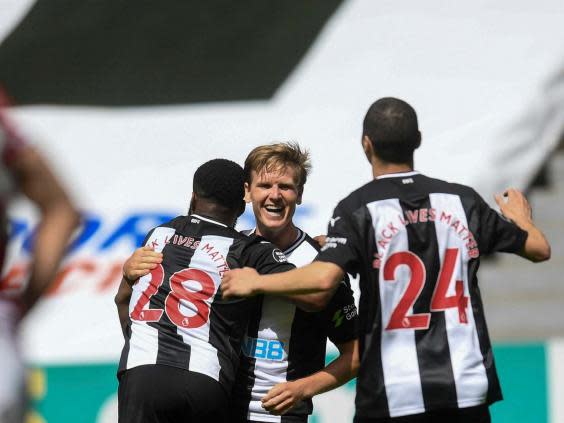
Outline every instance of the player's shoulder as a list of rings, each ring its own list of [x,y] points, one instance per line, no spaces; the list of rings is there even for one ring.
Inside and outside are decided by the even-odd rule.
[[[429,177],[421,174],[421,181],[426,184],[428,189],[429,193],[445,194],[449,194],[456,195],[460,197],[474,200],[479,197],[479,194],[471,187],[460,183],[452,182],[436,178]]]
[[[246,264],[253,263],[257,260],[263,259],[266,257],[270,259],[271,258],[278,263],[286,263],[289,261],[283,251],[267,240],[254,233],[248,236],[240,234],[242,238],[239,239],[239,243],[241,251],[241,255]]]

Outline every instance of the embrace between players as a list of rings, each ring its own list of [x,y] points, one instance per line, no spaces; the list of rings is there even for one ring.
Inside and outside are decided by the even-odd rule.
[[[124,277],[115,298],[126,341],[119,367],[119,422],[306,422],[312,411],[311,396],[333,389],[356,376],[358,369],[355,423],[414,422],[490,422],[488,405],[502,399],[476,277],[480,256],[497,251],[516,253],[532,261],[548,260],[551,248],[531,218],[531,208],[522,193],[512,189],[496,199],[503,216],[492,210],[473,189],[424,176],[413,169],[413,154],[422,142],[415,112],[405,101],[384,97],[370,107],[364,119],[362,145],[375,179],[355,191],[337,205],[322,249],[292,221],[296,205],[300,205],[309,167],[309,157],[296,145],[279,143],[255,148],[247,157],[244,169],[229,160],[218,159],[205,163],[195,172],[189,213],[151,230],[143,245],[124,265]],[[239,234],[232,228],[244,209],[244,199],[252,204],[256,228]],[[358,316],[346,273],[359,276],[361,296]],[[339,357],[324,368],[325,348],[327,337],[339,348]]]

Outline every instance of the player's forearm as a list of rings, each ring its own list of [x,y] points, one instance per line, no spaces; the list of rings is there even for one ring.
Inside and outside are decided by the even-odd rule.
[[[68,245],[68,241],[79,221],[78,214],[68,201],[63,200],[50,206],[44,213],[38,226],[35,239],[32,266],[28,286],[21,296],[25,307],[27,311],[33,306],[45,291],[54,279],[58,267]]]
[[[527,239],[520,255],[534,262],[540,262],[548,260],[551,254],[551,250],[550,245],[544,235],[536,225],[530,220],[522,218],[524,219],[515,219],[513,222],[523,230],[527,232]]]
[[[257,294],[294,295],[307,294],[332,290],[344,276],[342,269],[333,263],[319,262],[314,262],[306,266],[286,272],[261,276],[255,282],[253,290]]]
[[[334,389],[349,381],[357,375],[359,364],[357,346],[357,341],[352,341],[347,344],[347,349],[342,352],[338,357],[323,369],[305,378],[299,380],[302,385],[305,398],[310,398],[314,396]]]
[[[334,290],[329,290],[315,293],[295,295],[287,295],[286,297],[291,301],[299,308],[305,311],[310,312],[315,312],[323,310],[327,305],[331,299],[334,294]]]

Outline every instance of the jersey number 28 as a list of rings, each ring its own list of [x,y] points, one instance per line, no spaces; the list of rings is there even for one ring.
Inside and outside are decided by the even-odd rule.
[[[209,306],[207,302],[214,294],[215,285],[211,276],[202,270],[190,268],[183,269],[173,274],[169,279],[170,286],[171,290],[164,301],[165,309],[145,309],[152,296],[157,293],[164,280],[164,271],[162,265],[159,264],[151,273],[151,280],[148,286],[142,293],[131,314],[131,318],[135,320],[150,322],[159,321],[165,311],[172,323],[178,326],[186,328],[197,328],[202,326],[208,321],[209,315]],[[187,316],[181,312],[181,300],[191,303],[196,309],[195,315],[191,316]],[[185,287],[184,283],[189,281],[194,281],[200,284],[202,289],[198,291],[191,290]]]

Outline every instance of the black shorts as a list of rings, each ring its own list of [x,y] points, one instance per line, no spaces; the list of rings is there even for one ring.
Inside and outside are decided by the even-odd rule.
[[[118,407],[119,423],[209,423],[214,422],[222,423],[226,421],[228,404],[227,394],[218,382],[206,375],[166,365],[144,365],[127,370],[120,377],[118,396]]]
[[[355,417],[354,423],[491,423],[491,418],[487,404],[473,407],[453,409],[445,409],[432,411],[420,414],[389,418],[378,418],[372,419]]]

